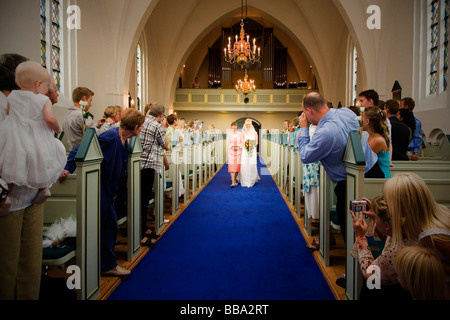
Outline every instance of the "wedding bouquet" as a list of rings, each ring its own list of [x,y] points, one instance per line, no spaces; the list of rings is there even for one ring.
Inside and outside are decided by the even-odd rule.
[[[256,141],[255,140],[247,139],[245,142],[244,148],[245,148],[250,155],[251,155],[252,152],[256,145]]]

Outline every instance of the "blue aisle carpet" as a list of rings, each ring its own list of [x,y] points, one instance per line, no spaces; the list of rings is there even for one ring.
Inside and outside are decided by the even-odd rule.
[[[132,271],[131,275],[119,285],[109,298],[111,300],[335,300],[333,295],[313,257],[305,247],[305,242],[297,225],[271,176],[267,175],[267,169],[264,164],[257,163],[261,179],[253,188],[236,187],[230,188],[231,181],[226,164],[188,207]]]

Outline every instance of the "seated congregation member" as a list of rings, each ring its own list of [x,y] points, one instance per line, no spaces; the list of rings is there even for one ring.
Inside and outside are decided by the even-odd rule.
[[[377,107],[367,107],[362,114],[363,130],[368,132],[368,143],[373,152],[378,155],[378,163],[386,178],[390,178],[391,176],[389,169],[390,165],[390,155],[389,150],[390,142],[389,137],[388,130],[385,123],[386,117],[383,111],[382,111]]]
[[[391,215],[386,201],[383,196],[378,196],[371,200],[363,198],[367,204],[367,211],[363,213],[370,218],[370,222],[368,226],[362,218],[362,214],[358,217],[351,211],[356,240],[351,249],[350,254],[358,261],[365,280],[372,274],[367,269],[372,266],[376,266],[380,268],[380,279],[381,289],[369,289],[364,281],[359,298],[360,300],[401,298],[410,299],[409,295],[402,288],[398,282],[398,278],[394,263],[394,255],[396,250],[392,248],[392,232]],[[368,244],[366,237],[372,237],[375,233],[384,243],[384,248],[380,255],[375,259],[374,258]]]
[[[139,137],[142,145],[142,151],[140,159],[141,179],[141,231],[141,245],[153,246],[155,238],[159,236],[152,230],[147,227],[147,220],[148,204],[151,199],[155,176],[163,174],[162,167],[163,163],[161,160],[163,156],[162,149],[168,150],[168,142],[163,128],[161,123],[164,117],[165,106],[160,103],[153,103],[148,106],[147,115]]]
[[[114,249],[116,242],[118,226],[117,225],[117,216],[114,201],[121,189],[122,174],[124,169],[128,164],[128,139],[138,135],[142,128],[145,118],[143,114],[135,109],[129,109],[126,110],[121,119],[120,127],[113,128],[98,136],[98,140],[104,157],[101,164],[101,219],[100,223],[101,229],[101,270],[104,275],[121,276],[130,274],[130,271],[123,268],[117,265]],[[64,181],[69,173],[73,173],[76,170],[75,157],[79,147],[77,145],[69,154],[67,164],[65,170],[61,173],[60,182]]]
[[[398,275],[398,279],[401,286],[410,293],[414,300],[448,300],[445,296],[445,289],[446,277],[443,266],[435,251],[421,246],[408,246],[399,251],[395,260],[395,265]]]
[[[397,114],[399,109],[399,105],[397,101],[391,99],[386,101],[384,109],[389,120],[391,124],[392,150],[393,148],[392,160],[399,160],[406,161],[410,159],[407,154],[409,142],[409,129],[407,125],[398,119]]]
[[[414,115],[413,111],[415,107],[415,101],[409,97],[404,97],[400,102],[400,109],[407,109],[413,114],[415,121],[415,129],[413,132],[413,136],[411,141],[408,147],[410,154],[410,159],[414,161],[418,160],[419,157],[418,154],[422,145],[422,128],[421,121]]]

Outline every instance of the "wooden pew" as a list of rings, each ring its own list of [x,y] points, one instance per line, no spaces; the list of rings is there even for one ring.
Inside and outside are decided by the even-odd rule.
[[[349,141],[344,159],[347,170],[347,199],[346,204],[348,213],[350,200],[360,200],[363,196],[370,199],[378,195],[382,195],[382,188],[387,179],[364,179],[364,171],[365,163],[358,132],[355,131],[350,134]],[[405,163],[402,170],[398,164],[397,170],[400,172],[416,172],[426,182],[437,202],[450,207],[450,179],[444,177],[448,172],[448,167],[444,165],[439,167],[424,168],[416,165],[417,163],[412,162],[410,163]],[[363,278],[359,266],[359,262],[348,254],[355,240],[352,220],[348,214],[346,224],[347,228],[346,251],[346,298],[351,300],[358,299],[360,290],[363,282]],[[445,178],[436,178],[436,173],[431,169],[434,169]]]
[[[182,147],[182,159],[183,159],[181,168],[182,172],[182,177],[184,185],[185,192],[184,197],[184,203],[187,204],[190,198],[189,192],[190,194],[190,183],[191,177],[193,180],[192,161],[192,146],[191,142],[190,133],[186,131],[184,139],[184,143]]]
[[[174,146],[170,152],[166,152],[166,156],[168,160],[169,164],[169,170],[165,171],[166,177],[166,185],[171,184],[171,189],[172,211],[171,210],[172,215],[175,215],[179,208],[179,199],[180,167],[180,146]]]
[[[67,180],[63,183],[56,182],[51,189],[52,197],[46,201],[44,208],[44,217],[45,224],[62,214],[64,216],[75,215],[77,226],[76,249],[75,253],[76,261],[76,265],[80,268],[81,284],[81,289],[77,291],[77,299],[84,300],[94,300],[99,296],[100,292],[100,178],[100,166],[103,156],[94,129],[86,129],[85,134],[75,158],[77,167],[76,174],[68,176]],[[43,263],[47,263],[44,258]]]
[[[129,152],[127,174],[127,260],[131,261],[141,252],[141,211],[140,164],[140,156],[142,152],[141,142],[138,136],[129,139]]]
[[[398,173],[407,172],[413,172],[424,178],[435,179],[450,179],[450,161],[432,160],[421,160],[417,161],[393,161],[393,167],[390,168],[391,175],[393,176]]]
[[[438,146],[434,145],[428,145],[424,148],[421,149],[420,153],[419,160],[443,160],[450,161],[450,145],[449,138],[448,136],[443,138]]]

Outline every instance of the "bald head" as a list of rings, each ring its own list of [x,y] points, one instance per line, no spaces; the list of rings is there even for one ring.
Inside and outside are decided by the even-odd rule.
[[[53,82],[49,85],[49,89],[47,95],[50,99],[52,103],[52,104],[56,104],[58,101],[59,94],[55,83]]]
[[[39,63],[32,61],[27,61],[20,63],[17,67],[15,71],[15,80],[18,86],[22,89],[28,89],[33,87],[37,82],[41,82],[50,84],[51,78],[49,72],[43,67]]]
[[[327,104],[325,100],[320,94],[316,92],[312,92],[312,93],[307,94],[303,101],[303,105],[304,109],[308,108],[312,108],[316,111],[318,111],[324,108],[328,108]]]

